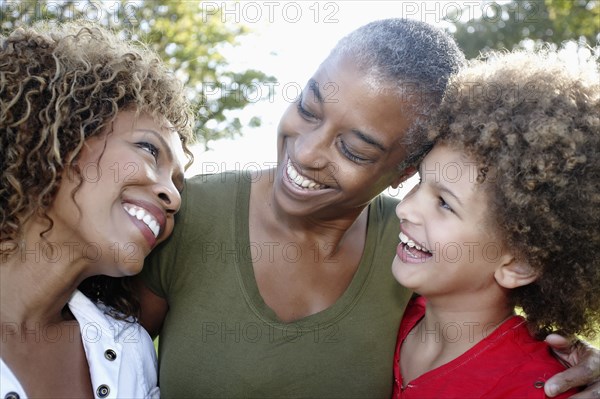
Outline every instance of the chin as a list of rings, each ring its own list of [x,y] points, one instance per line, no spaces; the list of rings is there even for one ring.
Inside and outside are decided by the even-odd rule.
[[[393,276],[397,282],[406,288],[410,289],[414,291],[416,289],[415,284],[411,284],[410,280],[403,269],[405,266],[401,260],[396,255],[391,266]]]
[[[404,285],[403,282],[401,270],[399,270],[402,266],[401,262],[398,257],[397,255],[393,258],[393,262],[391,268],[392,273],[397,282],[403,285]]]
[[[143,262],[139,262],[135,261],[137,262],[131,262],[123,264],[120,266],[119,271],[122,277],[129,276],[133,276],[138,274],[142,271],[143,267]]]

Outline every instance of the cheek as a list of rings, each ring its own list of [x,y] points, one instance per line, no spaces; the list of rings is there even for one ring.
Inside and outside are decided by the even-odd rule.
[[[113,190],[119,190],[121,186],[126,185],[143,183],[152,173],[156,173],[151,168],[150,164],[144,162],[140,162],[140,160],[131,158],[128,161],[126,157],[107,163],[102,166],[103,173],[102,178],[102,183],[106,190],[111,190],[111,185]]]
[[[479,243],[478,249],[477,253],[480,259],[485,262],[490,263],[495,263],[499,261],[502,256],[504,252],[504,248],[500,242],[492,241],[487,241],[489,242]]]
[[[284,112],[279,122],[277,130],[280,136],[285,134],[291,132],[298,123],[297,121],[298,117],[296,114],[295,104],[291,104]]]

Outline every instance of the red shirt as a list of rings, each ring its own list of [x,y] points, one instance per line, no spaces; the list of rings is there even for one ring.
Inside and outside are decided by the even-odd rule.
[[[543,341],[535,340],[529,333],[524,319],[516,315],[504,322],[489,335],[459,357],[418,377],[402,389],[402,378],[399,365],[401,345],[408,334],[425,314],[425,298],[419,297],[410,302],[405,313],[400,327],[394,360],[394,388],[392,398],[416,398],[420,399],[433,398],[487,398],[546,398],[543,387],[546,380],[565,369],[551,353],[549,346]],[[556,397],[565,398],[578,392],[573,390]],[[451,335],[453,331],[448,331],[446,335]]]

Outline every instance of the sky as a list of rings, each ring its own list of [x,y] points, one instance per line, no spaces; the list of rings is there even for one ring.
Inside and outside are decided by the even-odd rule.
[[[208,15],[215,12],[217,7],[223,6],[227,23],[245,23],[253,32],[239,39],[239,45],[224,52],[233,69],[257,69],[277,78],[275,94],[262,101],[254,101],[239,115],[244,121],[255,115],[261,117],[262,125],[258,128],[245,128],[243,137],[219,140],[210,143],[210,151],[204,153],[201,147],[194,148],[196,162],[185,174],[189,176],[201,173],[214,173],[222,170],[268,168],[276,163],[276,132],[279,118],[338,40],[351,31],[371,21],[392,17],[416,18],[440,26],[448,25],[443,19],[448,13],[474,1],[404,1],[271,1],[217,2],[203,1],[202,6]],[[268,85],[259,85],[260,91],[266,95],[268,91]],[[412,184],[404,184],[404,191],[408,190]],[[391,195],[399,195],[395,190]]]

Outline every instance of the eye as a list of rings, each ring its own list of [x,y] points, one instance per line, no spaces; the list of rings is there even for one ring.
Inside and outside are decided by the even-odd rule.
[[[148,142],[143,141],[141,142],[136,143],[138,147],[142,148],[153,156],[155,160],[157,160],[160,152],[159,148],[157,147],[153,144]]]
[[[302,104],[303,99],[301,97],[297,104],[297,108],[299,113],[304,119],[311,120],[317,120],[318,118],[312,113],[305,108]]]
[[[438,199],[440,207],[453,213],[455,212],[453,210],[450,206],[443,198],[443,197],[439,196]]]
[[[350,160],[356,163],[368,163],[372,161],[369,159],[364,158],[356,154],[346,145],[342,139],[338,139],[340,149],[344,156],[346,157]]]

